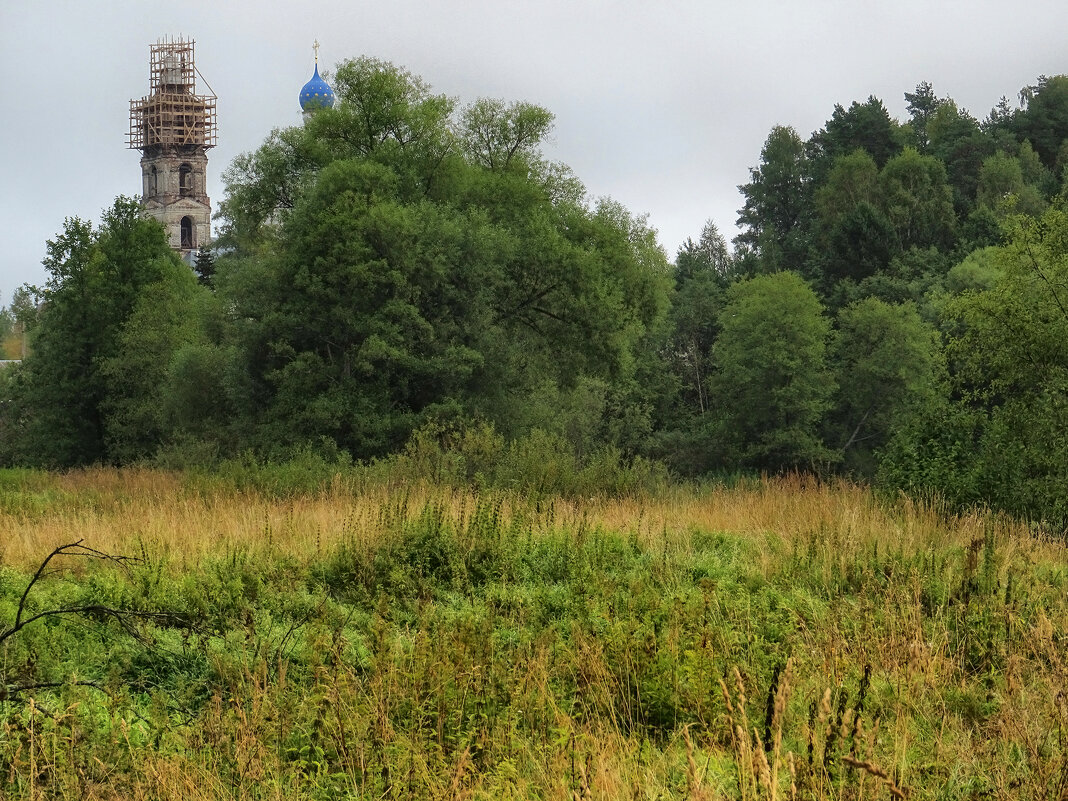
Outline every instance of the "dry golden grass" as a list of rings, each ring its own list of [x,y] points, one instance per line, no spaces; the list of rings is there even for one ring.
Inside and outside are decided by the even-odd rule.
[[[56,475],[51,484],[65,499],[51,508],[9,511],[0,504],[0,563],[26,569],[57,545],[81,539],[102,551],[131,554],[143,549],[183,567],[228,549],[280,549],[296,558],[308,558],[343,539],[373,543],[382,531],[381,509],[400,503],[406,516],[417,516],[428,501],[443,505],[455,521],[470,513],[477,501],[472,493],[419,485],[399,486],[376,485],[353,493],[339,480],[330,491],[280,500],[249,491],[191,490],[181,475],[157,470],[93,468]],[[770,541],[811,544],[825,552],[824,569],[877,545],[904,554],[919,552],[935,541],[942,547],[965,547],[981,539],[992,518],[979,512],[949,517],[936,506],[903,498],[892,504],[879,502],[868,489],[843,481],[821,482],[801,475],[704,490],[677,488],[656,497],[552,501],[551,518],[539,515],[546,524],[561,527],[585,525],[632,533],[644,546],[655,543],[658,548],[685,547],[692,531],[725,531],[746,535],[763,550],[769,571],[776,560]],[[995,537],[1019,559],[1042,561],[1063,552],[1063,546],[1030,538],[1023,525],[998,518]],[[507,495],[502,500],[503,521],[531,512],[525,499]]]

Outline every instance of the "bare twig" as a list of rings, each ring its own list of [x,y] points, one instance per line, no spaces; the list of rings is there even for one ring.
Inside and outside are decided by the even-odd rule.
[[[132,557],[111,555],[84,545],[81,539],[72,543],[58,546],[49,553],[41,563],[22,594],[17,610],[14,624],[11,630],[0,636],[0,642],[18,630],[24,625],[21,621],[30,592],[36,584],[46,573],[46,569],[53,558],[62,555],[81,556],[112,561],[127,569],[130,563],[138,560]]]
[[[73,614],[109,616],[114,618],[132,635],[141,640],[140,634],[128,624],[130,618],[165,621],[173,625],[190,626],[189,620],[184,616],[166,612],[160,613],[135,610],[123,610],[95,604],[43,611],[27,617],[27,605],[31,591],[42,579],[56,572],[47,568],[57,556],[74,556],[91,558],[112,562],[127,570],[131,564],[143,561],[137,557],[109,554],[83,544],[83,539],[55,547],[44,559],[24,589],[17,608],[14,622],[11,627],[0,632],[0,645],[31,623],[47,617]]]
[[[868,417],[874,407],[873,403],[864,413],[849,439],[842,449],[844,451],[848,450],[854,443],[858,441],[858,436]]]
[[[144,561],[135,557],[109,554],[83,544],[81,540],[55,547],[40,563],[21,595],[12,625],[0,631],[0,645],[34,622],[48,618],[73,615],[91,618],[112,618],[131,636],[142,644],[148,645],[145,635],[133,624],[136,620],[193,629],[193,624],[187,615],[170,612],[119,609],[101,604],[87,604],[45,610],[30,614],[27,609],[32,590],[46,577],[58,571],[48,568],[55,558],[61,556],[74,556],[91,558],[114,563],[126,570],[134,563]],[[0,702],[34,691],[69,686],[87,686],[110,695],[107,690],[92,680],[43,681],[28,683],[13,683],[0,672]]]
[[[152,612],[137,610],[123,610],[96,604],[42,611],[18,622],[16,626],[0,633],[0,643],[35,621],[49,617],[74,614],[113,617],[130,635],[144,643],[144,639],[138,631],[129,624],[129,619],[152,620],[182,627],[193,627],[186,616],[169,612]]]

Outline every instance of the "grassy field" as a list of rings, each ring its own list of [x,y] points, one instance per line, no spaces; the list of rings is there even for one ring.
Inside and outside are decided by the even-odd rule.
[[[1068,547],[1012,521],[981,513],[952,515],[932,504],[876,497],[866,488],[799,477],[582,498],[486,491],[340,474],[314,491],[147,470],[90,470],[59,475],[0,471],[0,799],[316,799],[351,798],[746,799],[1068,799]],[[36,582],[32,576],[54,547],[77,542],[122,561],[74,548],[56,556]]]

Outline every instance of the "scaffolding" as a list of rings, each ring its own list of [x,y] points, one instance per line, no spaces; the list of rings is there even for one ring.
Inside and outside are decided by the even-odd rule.
[[[159,149],[189,146],[206,149],[215,146],[216,112],[216,95],[196,95],[196,76],[201,74],[195,67],[194,52],[195,41],[179,38],[159,41],[150,47],[150,94],[138,100],[130,100],[130,127],[128,137],[128,147],[147,153]]]

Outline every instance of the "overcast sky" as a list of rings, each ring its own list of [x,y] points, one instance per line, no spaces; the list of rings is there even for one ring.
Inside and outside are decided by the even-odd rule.
[[[272,128],[300,124],[297,94],[313,70],[312,41],[318,39],[324,69],[350,56],[369,55],[403,65],[461,103],[485,96],[538,103],[557,116],[548,156],[569,164],[593,196],[609,195],[636,213],[647,213],[669,257],[711,217],[730,239],[742,200],[736,186],[746,181],[773,124],[791,125],[806,138],[829,118],[835,105],[878,96],[898,120],[906,117],[903,94],[925,80],[982,119],[1003,94],[1012,99],[1038,76],[1068,73],[1068,3],[1063,0],[1006,2],[839,1],[551,0],[518,3],[507,0],[323,0],[318,2],[102,0],[0,0],[0,168],[0,304],[6,305],[17,285],[44,282],[44,241],[59,232],[67,215],[95,220],[117,195],[140,193],[139,153],[125,148],[130,99],[147,95],[149,45],[162,36],[195,38],[197,66],[218,97],[218,146],[209,152],[209,192],[215,206],[222,197],[221,173],[236,155],[255,148]]]

